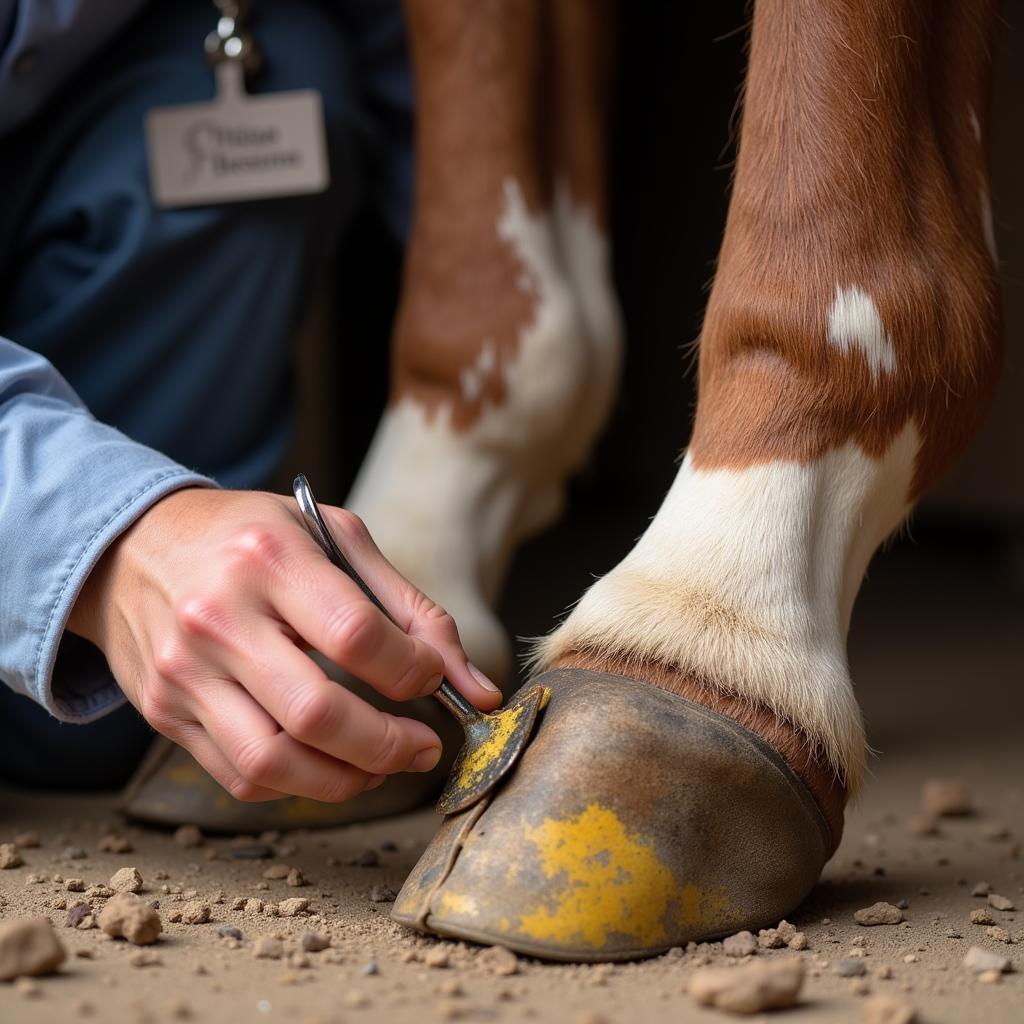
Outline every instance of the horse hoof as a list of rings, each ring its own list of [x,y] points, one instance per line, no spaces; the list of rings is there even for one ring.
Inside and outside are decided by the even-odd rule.
[[[757,735],[714,711],[648,684],[617,675],[578,669],[548,671],[528,684],[549,686],[552,697],[518,766],[502,786],[475,806],[447,818],[405,883],[393,909],[393,917],[405,925],[442,936],[504,946],[527,955],[566,961],[620,960],[655,955],[674,947],[773,924],[804,900],[830,853],[830,830],[810,793],[779,755]]]

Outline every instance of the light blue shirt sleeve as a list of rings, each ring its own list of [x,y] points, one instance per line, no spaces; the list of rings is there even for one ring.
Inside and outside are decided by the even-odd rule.
[[[215,486],[213,482],[93,418],[65,379],[43,357],[0,337],[0,681],[35,700],[61,720],[84,724],[123,704],[123,694],[106,671],[95,680],[76,679],[54,691],[54,666],[69,613],[87,576],[109,544],[156,502],[173,491],[188,486]]]
[[[145,6],[147,0],[0,0],[0,137],[29,119],[107,42]],[[216,12],[211,3],[211,29],[216,21]]]

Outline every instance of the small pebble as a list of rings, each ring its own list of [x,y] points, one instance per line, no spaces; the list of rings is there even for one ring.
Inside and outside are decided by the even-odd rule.
[[[979,925],[991,925],[995,923],[994,919],[991,914],[987,909],[979,908],[970,912],[969,919],[972,924]]]
[[[863,926],[892,925],[902,922],[904,918],[902,911],[897,907],[889,903],[880,901],[869,907],[856,911],[853,916],[857,923]]]
[[[137,868],[131,866],[119,869],[110,879],[109,886],[115,891],[138,893],[143,889],[143,879]]]
[[[975,973],[990,970],[1001,972],[1008,972],[1011,968],[1011,961],[1006,957],[986,949],[972,945],[963,959],[963,965]]]
[[[330,937],[314,931],[308,930],[303,932],[300,941],[301,948],[307,952],[319,952],[330,947]]]
[[[80,878],[70,878],[65,881],[64,886],[65,889],[70,892],[84,892],[86,887],[84,880]]]
[[[990,893],[988,896],[988,902],[991,907],[999,911],[1011,911],[1015,909],[1015,905],[1012,900],[998,894]]]
[[[243,932],[238,928],[231,925],[222,925],[217,927],[216,931],[217,935],[223,938],[229,938],[235,940],[243,940]]]
[[[301,870],[297,868],[292,868],[288,873],[286,879],[286,885],[293,887],[300,887],[309,884]]]
[[[908,830],[912,835],[919,836],[931,836],[937,834],[938,830],[937,818],[933,814],[925,812],[919,812],[907,819],[906,826]]]
[[[176,844],[184,848],[193,848],[201,846],[205,840],[202,832],[199,827],[193,824],[187,824],[181,826],[174,831],[173,838]]]
[[[277,908],[281,916],[288,917],[298,916],[307,910],[309,902],[306,898],[291,898],[278,902]]]
[[[256,958],[271,959],[277,960],[282,958],[284,954],[284,947],[282,942],[278,939],[267,936],[262,936],[255,942],[253,953]]]
[[[42,994],[42,990],[38,983],[27,977],[23,977],[17,979],[14,983],[14,988],[22,997],[29,998],[36,998]]]
[[[102,852],[108,852],[118,854],[133,852],[133,846],[131,842],[124,837],[116,833],[111,833],[101,837],[98,843],[98,849]]]
[[[750,931],[744,930],[726,938],[723,942],[723,951],[726,956],[737,958],[747,957],[756,953],[758,946],[758,941]]]
[[[98,923],[104,932],[114,938],[122,937],[137,945],[146,945],[156,941],[162,930],[162,924],[158,913],[144,901],[129,893],[120,893],[110,899],[99,915]]]
[[[921,805],[924,812],[939,816],[958,816],[970,814],[973,810],[970,792],[966,784],[958,780],[938,779],[930,779],[923,785]]]
[[[132,966],[138,967],[159,966],[163,963],[161,955],[157,952],[151,950],[141,949],[134,952],[129,956],[128,961]]]
[[[274,851],[271,846],[264,844],[253,844],[243,846],[233,847],[231,850],[231,857],[235,859],[249,860],[258,859],[271,859],[274,855]]]
[[[369,900],[374,903],[393,902],[397,899],[397,895],[394,890],[385,885],[376,885],[370,891],[369,896]]]
[[[369,961],[360,967],[360,973],[365,976],[374,976],[379,974],[379,965],[374,961]]]
[[[441,969],[448,968],[450,964],[450,958],[446,949],[442,946],[435,946],[428,951],[424,958],[423,962],[429,967],[437,969]]]
[[[804,977],[804,966],[802,958],[789,957],[761,962],[750,960],[734,968],[705,968],[692,973],[687,990],[692,999],[700,1005],[710,1006],[733,1013],[754,1014],[765,1010],[786,1008],[796,1004]]]
[[[24,862],[16,845],[12,843],[0,843],[0,869],[10,869],[22,866]]]
[[[65,960],[67,955],[63,945],[57,936],[49,919],[40,916],[17,918],[0,923],[0,981],[7,981],[20,977],[41,975],[53,973]]]
[[[85,859],[89,856],[87,852],[84,848],[74,845],[64,847],[63,854],[65,858],[74,860],[81,859]]]
[[[917,1018],[915,1009],[908,1003],[894,996],[887,994],[879,994],[870,998],[864,1005],[864,1014],[865,1024],[915,1024]]]
[[[476,963],[493,974],[506,977],[517,974],[519,970],[519,963],[518,958],[514,952],[503,946],[494,946],[481,950],[476,959]]]
[[[287,878],[291,869],[288,865],[282,864],[274,864],[266,868],[263,872],[262,877],[269,880],[279,880]]]
[[[206,901],[194,901],[187,904],[183,910],[181,917],[182,923],[189,925],[196,925],[206,923],[210,921],[211,913],[211,907]]]
[[[379,857],[376,850],[368,848],[361,851],[348,860],[348,864],[361,867],[371,867],[378,866],[379,862]]]
[[[77,928],[86,917],[91,915],[91,908],[89,904],[81,903],[72,908],[68,913],[65,920],[65,927],[73,928]]]
[[[37,832],[33,831],[27,831],[17,834],[14,838],[14,845],[21,849],[39,848],[41,844],[40,838]]]
[[[842,977],[858,977],[863,976],[866,972],[866,966],[862,959],[841,959],[836,963],[835,968],[837,974]]]

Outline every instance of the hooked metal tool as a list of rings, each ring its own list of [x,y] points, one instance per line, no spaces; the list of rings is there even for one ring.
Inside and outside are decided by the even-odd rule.
[[[521,692],[507,705],[491,713],[483,713],[473,706],[445,677],[433,695],[459,722],[465,732],[465,742],[457,756],[448,779],[436,805],[438,814],[449,815],[472,806],[495,787],[513,766],[529,741],[540,710],[546,705],[550,692],[546,687],[536,686]],[[394,623],[394,618],[353,567],[334,539],[315,500],[305,475],[299,474],[294,480],[293,491],[304,522],[311,535],[333,564],[350,578],[370,601]]]

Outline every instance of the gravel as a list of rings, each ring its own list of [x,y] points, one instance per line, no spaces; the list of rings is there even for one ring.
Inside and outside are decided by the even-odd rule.
[[[99,915],[98,922],[100,928],[107,934],[115,938],[123,937],[135,945],[146,945],[156,941],[162,930],[162,923],[157,911],[136,896],[129,893],[120,893],[110,900]]]
[[[857,923],[864,926],[893,925],[898,924],[905,919],[901,909],[887,902],[879,901],[869,907],[858,910],[853,915]]]
[[[765,962],[751,961],[735,968],[700,968],[691,976],[687,990],[692,999],[699,1004],[735,1013],[752,1014],[767,1010],[786,1008],[796,1004],[804,977],[804,964],[799,958],[789,957]]]
[[[0,925],[0,981],[7,981],[15,978],[53,973],[66,959],[66,951],[54,931],[51,923],[46,917],[27,917],[16,919]]]
[[[975,973],[992,970],[1002,973],[1010,971],[1012,962],[1005,956],[977,946],[971,946],[963,960],[963,965]]]

